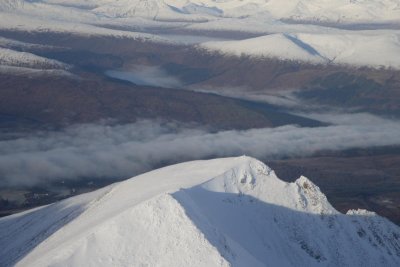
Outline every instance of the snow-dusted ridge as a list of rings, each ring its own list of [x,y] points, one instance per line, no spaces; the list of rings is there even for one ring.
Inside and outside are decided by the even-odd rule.
[[[21,52],[14,50],[0,47],[0,66],[5,66],[22,67],[42,69],[67,69],[71,67],[66,64],[56,60],[50,59],[35,55],[31,53],[25,52]]]
[[[221,51],[227,54],[243,54],[257,57],[274,58],[318,64],[345,64],[343,65],[395,68],[400,68],[400,60],[398,56],[400,49],[399,39],[400,33],[400,3],[396,0],[337,0],[333,1],[327,0],[226,0],[222,1],[206,0],[75,0],[71,1],[61,0],[5,0],[0,2],[0,29],[24,31],[53,32],[68,32],[79,34],[129,38],[143,41],[170,44],[180,44],[179,37],[164,38],[154,33],[153,29],[196,31],[201,35],[201,31],[240,31],[261,34],[266,36],[239,41],[205,43],[201,46],[213,51]],[[382,25],[382,28],[368,31],[336,29],[333,25],[346,25],[351,29],[353,24],[355,29],[364,25]],[[108,25],[116,29],[107,28],[103,25]],[[324,27],[325,23],[334,27]],[[128,30],[135,29],[141,32]],[[386,29],[384,25],[389,25]]]
[[[0,73],[16,75],[26,75],[33,76],[37,75],[41,76],[45,75],[58,76],[73,76],[68,70],[72,68],[71,65],[52,59],[36,55],[27,51],[38,49],[42,50],[47,49],[52,49],[57,48],[52,46],[28,43],[6,38],[0,37]]]
[[[41,50],[50,49],[57,48],[57,47],[46,45],[38,44],[23,42],[12,39],[1,37],[0,38],[0,46],[1,48],[16,49],[23,51],[31,49],[43,49]]]
[[[35,1],[19,0],[3,0],[0,4],[0,10],[7,11],[22,10],[20,9],[31,10],[36,7],[48,8],[52,7],[52,10],[61,10],[67,8],[72,8],[76,10],[72,11],[77,14],[82,10],[89,10],[95,14],[99,14],[110,17],[133,17],[137,16],[160,19],[167,19],[167,18],[192,20],[200,17],[211,19],[215,17],[238,17],[251,16],[257,14],[262,14],[277,19],[289,19],[315,21],[348,22],[367,22],[372,20],[379,21],[399,21],[400,15],[400,3],[396,0],[337,0],[333,1],[327,0],[288,0],[284,1],[278,0],[225,0],[221,1],[209,0],[101,0],[74,0],[70,1],[60,0],[39,0]]]
[[[291,60],[316,64],[334,64],[354,66],[365,66],[377,68],[385,67],[399,69],[400,67],[400,57],[393,56],[400,54],[400,33],[384,33],[376,34],[370,32],[360,33],[355,33],[343,32],[341,33],[278,33],[237,41],[216,41],[203,43],[199,46],[209,51],[215,51],[225,54],[238,56],[245,55],[253,57],[257,57],[274,58],[284,60]]]
[[[152,266],[363,266],[398,266],[400,262],[400,227],[373,213],[362,211],[351,211],[346,215],[340,213],[332,207],[316,185],[303,176],[293,183],[287,183],[278,179],[273,171],[262,163],[250,157],[239,157],[182,163],[150,172],[94,192],[75,197],[44,207],[0,219],[0,265],[33,266],[139,266],[145,264]]]

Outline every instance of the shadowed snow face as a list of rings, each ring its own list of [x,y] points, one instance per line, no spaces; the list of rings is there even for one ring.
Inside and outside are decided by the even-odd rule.
[[[352,115],[313,115],[315,117],[335,124],[327,127],[305,128],[291,125],[274,128],[255,129],[243,131],[223,131],[211,133],[201,128],[173,123],[163,123],[155,121],[142,121],[132,124],[110,126],[102,124],[77,125],[60,132],[37,133],[36,135],[0,141],[0,185],[31,185],[47,179],[71,179],[83,177],[130,177],[158,166],[168,163],[212,157],[232,156],[245,154],[261,158],[276,158],[290,156],[307,156],[319,150],[340,150],[356,147],[364,147],[400,144],[400,123],[391,121],[366,114],[356,114]]]

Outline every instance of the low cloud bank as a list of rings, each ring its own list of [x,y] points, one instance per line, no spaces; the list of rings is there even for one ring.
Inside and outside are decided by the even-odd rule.
[[[277,158],[291,156],[307,156],[319,150],[341,150],[356,147],[364,147],[400,144],[400,123],[365,114],[353,115],[310,115],[337,124],[328,127],[310,128],[301,128],[293,125],[274,128],[256,129],[241,131],[225,131],[210,133],[203,129],[175,123],[163,123],[155,121],[142,121],[132,124],[111,126],[90,124],[73,126],[61,132],[45,132],[26,137],[0,141],[0,186],[11,185],[31,185],[48,180],[74,179],[84,177],[98,178],[105,177],[130,177],[153,168],[161,164],[212,157],[240,156],[244,154],[260,158]]]
[[[182,82],[175,77],[170,75],[160,67],[154,66],[135,66],[131,71],[115,70],[110,70],[105,73],[107,76],[121,80],[128,81],[138,85],[153,86],[163,87],[168,88],[178,88],[182,86]]]

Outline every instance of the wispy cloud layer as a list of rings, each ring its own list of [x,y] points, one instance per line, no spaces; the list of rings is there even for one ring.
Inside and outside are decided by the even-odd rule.
[[[142,121],[132,124],[112,126],[91,124],[74,126],[60,132],[42,133],[22,138],[0,141],[0,185],[31,185],[47,179],[73,179],[83,177],[130,177],[153,168],[161,164],[212,157],[236,156],[244,154],[260,158],[277,158],[287,156],[307,156],[321,149],[340,150],[355,147],[365,147],[400,144],[400,123],[365,114],[356,114],[352,115],[310,115],[336,124],[327,127],[311,128],[302,128],[295,126],[286,126],[275,128],[255,129],[243,131],[225,131],[210,133],[203,129],[172,123],[162,123],[155,121]]]

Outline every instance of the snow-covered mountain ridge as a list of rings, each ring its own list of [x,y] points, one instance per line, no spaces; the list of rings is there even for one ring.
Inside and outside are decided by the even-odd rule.
[[[70,32],[75,34],[98,35],[129,38],[151,42],[181,44],[182,36],[174,35],[164,38],[157,33],[165,36],[169,31],[201,34],[208,31],[246,32],[261,36],[244,40],[229,40],[225,42],[219,42],[217,37],[214,42],[195,41],[210,51],[233,55],[240,55],[298,61],[317,64],[336,64],[356,66],[366,66],[376,68],[400,68],[400,60],[398,56],[400,49],[400,2],[396,0],[338,0],[334,1],[322,0],[248,0],[244,1],[240,0],[118,0],[75,0],[71,1],[61,0],[8,0],[0,2],[0,29],[17,31],[58,32]],[[183,38],[190,39],[190,35]]]
[[[374,213],[363,211],[350,211],[345,215],[334,210],[318,187],[305,177],[301,177],[293,183],[287,183],[280,180],[271,169],[257,160],[247,157],[239,157],[182,163],[150,172],[94,192],[75,197],[44,207],[0,219],[0,265],[5,266],[124,266],[140,266],[144,264],[152,266],[356,266],[398,266],[400,262],[400,228]]]
[[[4,0],[0,5],[0,10],[13,10],[23,8],[29,8],[33,6],[49,6],[72,7],[78,9],[90,10],[94,13],[100,14],[111,17],[130,17],[139,16],[151,18],[168,19],[175,19],[179,18],[184,19],[186,15],[202,15],[206,17],[240,17],[263,13],[274,18],[282,19],[341,22],[364,22],[372,20],[387,21],[395,21],[400,19],[400,3],[395,0],[337,0],[333,1],[325,0],[287,0],[283,1],[279,0],[225,0],[221,1],[211,0],[105,0],[98,1],[90,0],[75,0],[71,1],[59,0],[41,0],[35,1],[13,0]],[[186,16],[188,20],[192,19]]]
[[[6,66],[23,67],[43,69],[68,69],[69,67],[67,64],[54,60],[38,56],[31,53],[25,52],[16,51],[11,49],[3,48],[2,49],[0,45],[0,65]]]
[[[258,57],[275,58],[283,60],[291,60],[316,64],[337,64],[351,66],[386,67],[400,69],[400,57],[394,57],[393,55],[400,54],[400,34],[380,34],[376,35],[372,33],[357,34],[341,33],[322,34],[316,33],[312,34],[308,33],[278,33],[237,41],[221,41],[207,42],[200,44],[200,47],[210,51],[217,51],[223,54],[229,54],[238,56],[247,55],[254,57]]]

